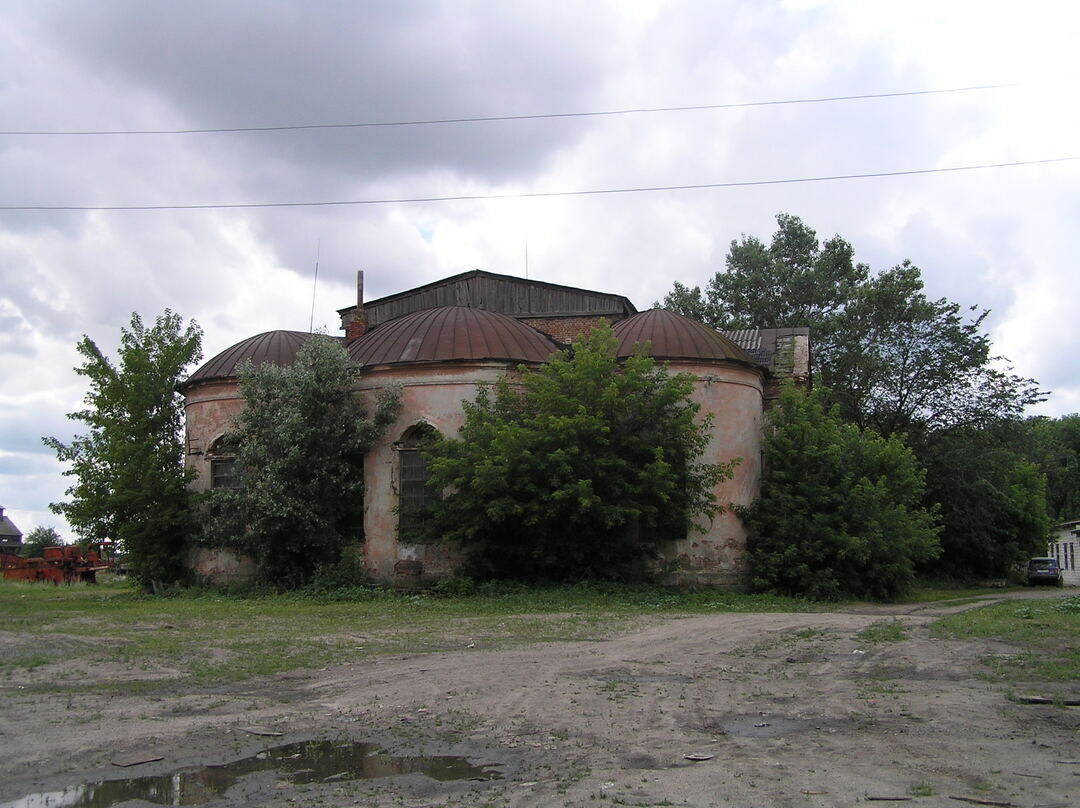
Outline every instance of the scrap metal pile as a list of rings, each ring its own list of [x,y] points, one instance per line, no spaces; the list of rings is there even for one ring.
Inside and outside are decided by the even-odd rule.
[[[50,582],[55,584],[79,582],[96,583],[96,572],[109,569],[111,565],[109,561],[102,558],[96,549],[87,549],[77,545],[43,547],[43,557],[24,558],[8,554],[0,554],[0,565],[4,579],[11,580]]]

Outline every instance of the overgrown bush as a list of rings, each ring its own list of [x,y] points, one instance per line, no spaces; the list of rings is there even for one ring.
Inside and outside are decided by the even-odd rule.
[[[357,370],[340,344],[323,335],[315,335],[304,344],[291,367],[245,365],[240,370],[240,390],[245,402],[226,439],[235,449],[240,484],[211,490],[204,499],[205,510],[203,542],[229,548],[254,558],[261,579],[278,587],[298,587],[309,581],[318,564],[335,564],[345,547],[361,539],[364,477],[362,466],[364,454],[397,414],[400,396],[397,387],[381,391],[374,413],[366,413],[352,390]]]
[[[886,599],[900,595],[913,584],[915,565],[939,554],[935,515],[923,508],[924,475],[911,451],[896,437],[887,439],[842,422],[836,413],[824,410],[820,395],[799,392],[788,383],[770,414],[765,432],[765,466],[760,497],[742,514],[749,530],[748,557],[755,590],[827,600],[847,597]]]
[[[579,339],[569,353],[556,353],[546,365],[535,371],[521,368],[518,383],[504,379],[465,406],[465,421],[458,438],[440,437],[429,451],[432,489],[441,495],[422,524],[427,539],[454,542],[468,554],[468,572],[480,579],[500,578],[539,581],[598,579],[640,579],[650,575],[650,564],[661,542],[686,537],[694,516],[719,512],[711,488],[731,475],[732,463],[714,464],[699,462],[708,439],[709,420],[698,417],[699,407],[689,399],[694,380],[688,374],[672,374],[641,352],[620,363],[611,327],[602,327]]]

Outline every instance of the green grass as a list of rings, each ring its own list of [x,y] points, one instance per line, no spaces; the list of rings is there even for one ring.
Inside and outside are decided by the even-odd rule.
[[[229,595],[210,590],[183,590],[166,597],[143,596],[120,581],[97,585],[49,586],[0,581],[0,613],[5,614],[5,629],[16,633],[19,640],[0,664],[0,676],[21,669],[33,669],[59,659],[123,664],[153,672],[167,671],[196,682],[229,681],[299,669],[313,669],[376,655],[508,647],[539,642],[599,640],[612,637],[666,616],[727,612],[807,611],[818,607],[803,601],[763,595],[744,595],[722,592],[674,593],[650,586],[578,585],[538,588],[504,584],[476,587],[471,594],[404,593],[367,589],[339,591],[316,596],[309,593]]]
[[[906,627],[899,619],[876,621],[856,634],[856,639],[861,642],[875,644],[889,642],[898,642],[907,639],[908,635]]]
[[[986,587],[974,586],[946,580],[923,579],[918,581],[916,587],[899,601],[907,603],[946,602],[957,605],[975,602],[982,598],[993,596],[999,596],[1005,593],[1023,590],[1024,586],[1016,585],[1011,585],[1004,587]]]
[[[199,683],[225,682],[295,670],[320,668],[379,655],[512,647],[543,642],[603,640],[631,631],[662,619],[713,613],[824,611],[836,606],[780,597],[715,591],[678,593],[650,586],[587,584],[532,588],[513,584],[479,585],[456,594],[450,588],[424,593],[405,593],[361,588],[320,594],[224,593],[212,590],[182,590],[166,597],[145,596],[116,580],[98,585],[51,586],[0,581],[0,613],[5,615],[5,630],[14,634],[0,662],[0,678],[35,673],[58,660],[92,663],[118,663],[148,672],[140,683],[128,682],[126,687],[168,688],[168,681],[154,681],[163,675]],[[1052,634],[1067,623],[1075,637],[1080,613],[1053,612],[1041,617],[1051,602],[1042,601],[1022,607],[1041,616],[1022,620],[1022,629],[1003,637],[1020,643],[1042,619],[1052,622],[1044,643],[1064,649],[1050,660],[1044,654],[1033,660],[1056,678],[1065,678],[1077,671],[1076,645],[1060,644]],[[904,628],[895,620],[872,624],[859,638],[868,643],[904,639]],[[966,613],[939,623],[940,636],[976,630],[977,619]],[[64,688],[46,678],[32,689]],[[955,597],[971,597],[974,590],[949,590]],[[815,629],[798,634],[798,639],[813,639]],[[1009,621],[991,629],[1010,632]]]
[[[931,636],[937,638],[958,638],[997,639],[1018,647],[1019,653],[992,657],[986,660],[988,677],[1004,681],[1028,681],[1033,680],[1070,682],[1080,681],[1080,596],[1075,595],[1060,599],[1011,601],[968,611],[939,620],[931,628]]]

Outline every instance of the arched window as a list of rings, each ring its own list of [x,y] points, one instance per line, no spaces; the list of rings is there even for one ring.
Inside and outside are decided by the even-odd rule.
[[[420,423],[408,430],[397,445],[399,465],[398,495],[399,537],[407,540],[410,536],[414,535],[424,520],[427,510],[435,499],[435,495],[427,487],[430,472],[423,450],[436,438],[436,430],[428,424]]]
[[[213,442],[207,455],[210,463],[210,488],[231,488],[239,486],[239,476],[234,447],[222,436]]]

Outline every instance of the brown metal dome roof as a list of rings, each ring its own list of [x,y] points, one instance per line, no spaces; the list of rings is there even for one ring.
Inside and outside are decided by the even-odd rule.
[[[246,360],[257,366],[268,362],[283,367],[292,365],[300,348],[313,335],[307,332],[278,330],[256,335],[240,342],[223,351],[205,363],[191,375],[185,384],[190,384],[203,381],[236,377],[239,366]]]
[[[735,343],[715,330],[697,321],[664,309],[655,308],[636,314],[615,324],[612,329],[618,340],[618,353],[620,357],[630,356],[638,343],[651,342],[649,355],[659,359],[730,360],[753,364],[751,357]]]
[[[558,348],[550,339],[517,320],[499,313],[466,307],[437,307],[403,316],[385,323],[349,343],[347,347],[352,360],[362,365],[414,362],[493,359],[520,362],[545,362]]]

